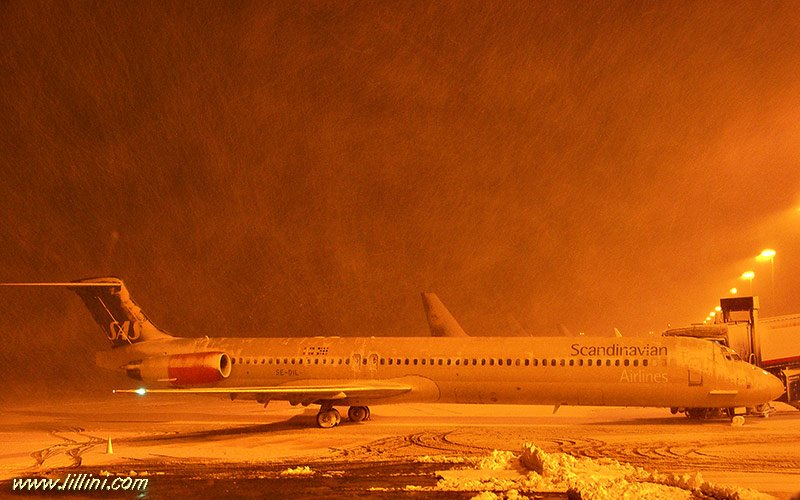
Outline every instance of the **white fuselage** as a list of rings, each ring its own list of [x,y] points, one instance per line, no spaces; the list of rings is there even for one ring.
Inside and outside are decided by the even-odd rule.
[[[730,358],[722,348],[712,342],[688,338],[498,337],[440,338],[415,337],[395,338],[332,337],[298,338],[206,338],[199,339],[180,338],[139,343],[98,354],[98,363],[107,368],[119,368],[134,359],[191,352],[225,352],[234,360],[230,375],[213,386],[219,387],[289,386],[339,382],[402,383],[413,388],[408,393],[378,400],[342,399],[336,405],[383,404],[415,402],[635,406],[673,407],[733,407],[752,406],[766,402],[779,395],[782,388],[776,379],[759,368]]]

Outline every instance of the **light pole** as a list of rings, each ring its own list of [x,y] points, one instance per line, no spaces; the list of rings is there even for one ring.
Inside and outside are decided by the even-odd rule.
[[[768,248],[763,250],[756,258],[757,261],[762,262],[769,260],[771,267],[771,298],[774,303],[775,301],[775,292],[774,269],[774,260],[776,253],[775,249]]]
[[[752,296],[753,293],[752,288],[752,282],[756,274],[752,271],[746,271],[740,276],[740,280],[741,279],[749,281],[750,295]]]

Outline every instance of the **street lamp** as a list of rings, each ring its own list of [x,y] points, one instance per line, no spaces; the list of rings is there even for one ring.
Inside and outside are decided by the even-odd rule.
[[[771,266],[771,284],[772,290],[771,297],[774,302],[775,300],[775,294],[774,271],[774,260],[776,253],[775,249],[767,248],[762,251],[755,259],[759,262],[764,262],[769,261]]]
[[[730,289],[729,292],[732,295],[736,295],[738,293],[738,289],[735,287],[734,287]]]
[[[752,271],[746,271],[740,276],[740,280],[741,279],[749,281],[750,289],[750,294],[752,297],[752,282],[756,274]]]

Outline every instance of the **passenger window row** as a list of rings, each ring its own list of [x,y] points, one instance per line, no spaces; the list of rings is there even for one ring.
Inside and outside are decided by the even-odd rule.
[[[263,364],[288,364],[309,365],[313,364],[318,365],[320,364],[325,365],[350,365],[350,358],[314,358],[312,363],[312,358],[260,358],[240,357],[238,358],[232,358],[232,364],[250,364],[254,365]]]
[[[650,364],[648,359],[604,359],[568,359],[541,359],[482,358],[463,359],[427,358],[380,358],[380,365],[407,365],[468,366],[539,366],[620,366],[646,367]]]
[[[380,358],[379,365],[392,365],[455,366],[540,366],[544,367],[551,366],[621,366],[646,367],[650,364],[648,359],[582,359],[544,359],[535,358],[531,359],[491,358],[454,359],[450,358]],[[328,358],[324,357],[310,358],[260,358],[240,357],[231,359],[234,364],[256,365],[260,364],[309,365],[350,365],[350,358]],[[362,363],[367,364],[366,356]]]

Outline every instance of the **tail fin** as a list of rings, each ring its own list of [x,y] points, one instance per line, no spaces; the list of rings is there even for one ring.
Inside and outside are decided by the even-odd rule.
[[[421,296],[432,337],[469,337],[450,313],[435,293],[422,293]]]
[[[122,280],[115,277],[103,277],[83,279],[65,283],[2,283],[3,286],[60,286],[75,292],[81,299],[89,310],[95,321],[101,328],[114,347],[152,340],[167,339],[172,337],[151,323],[142,310],[130,297],[129,293]]]

